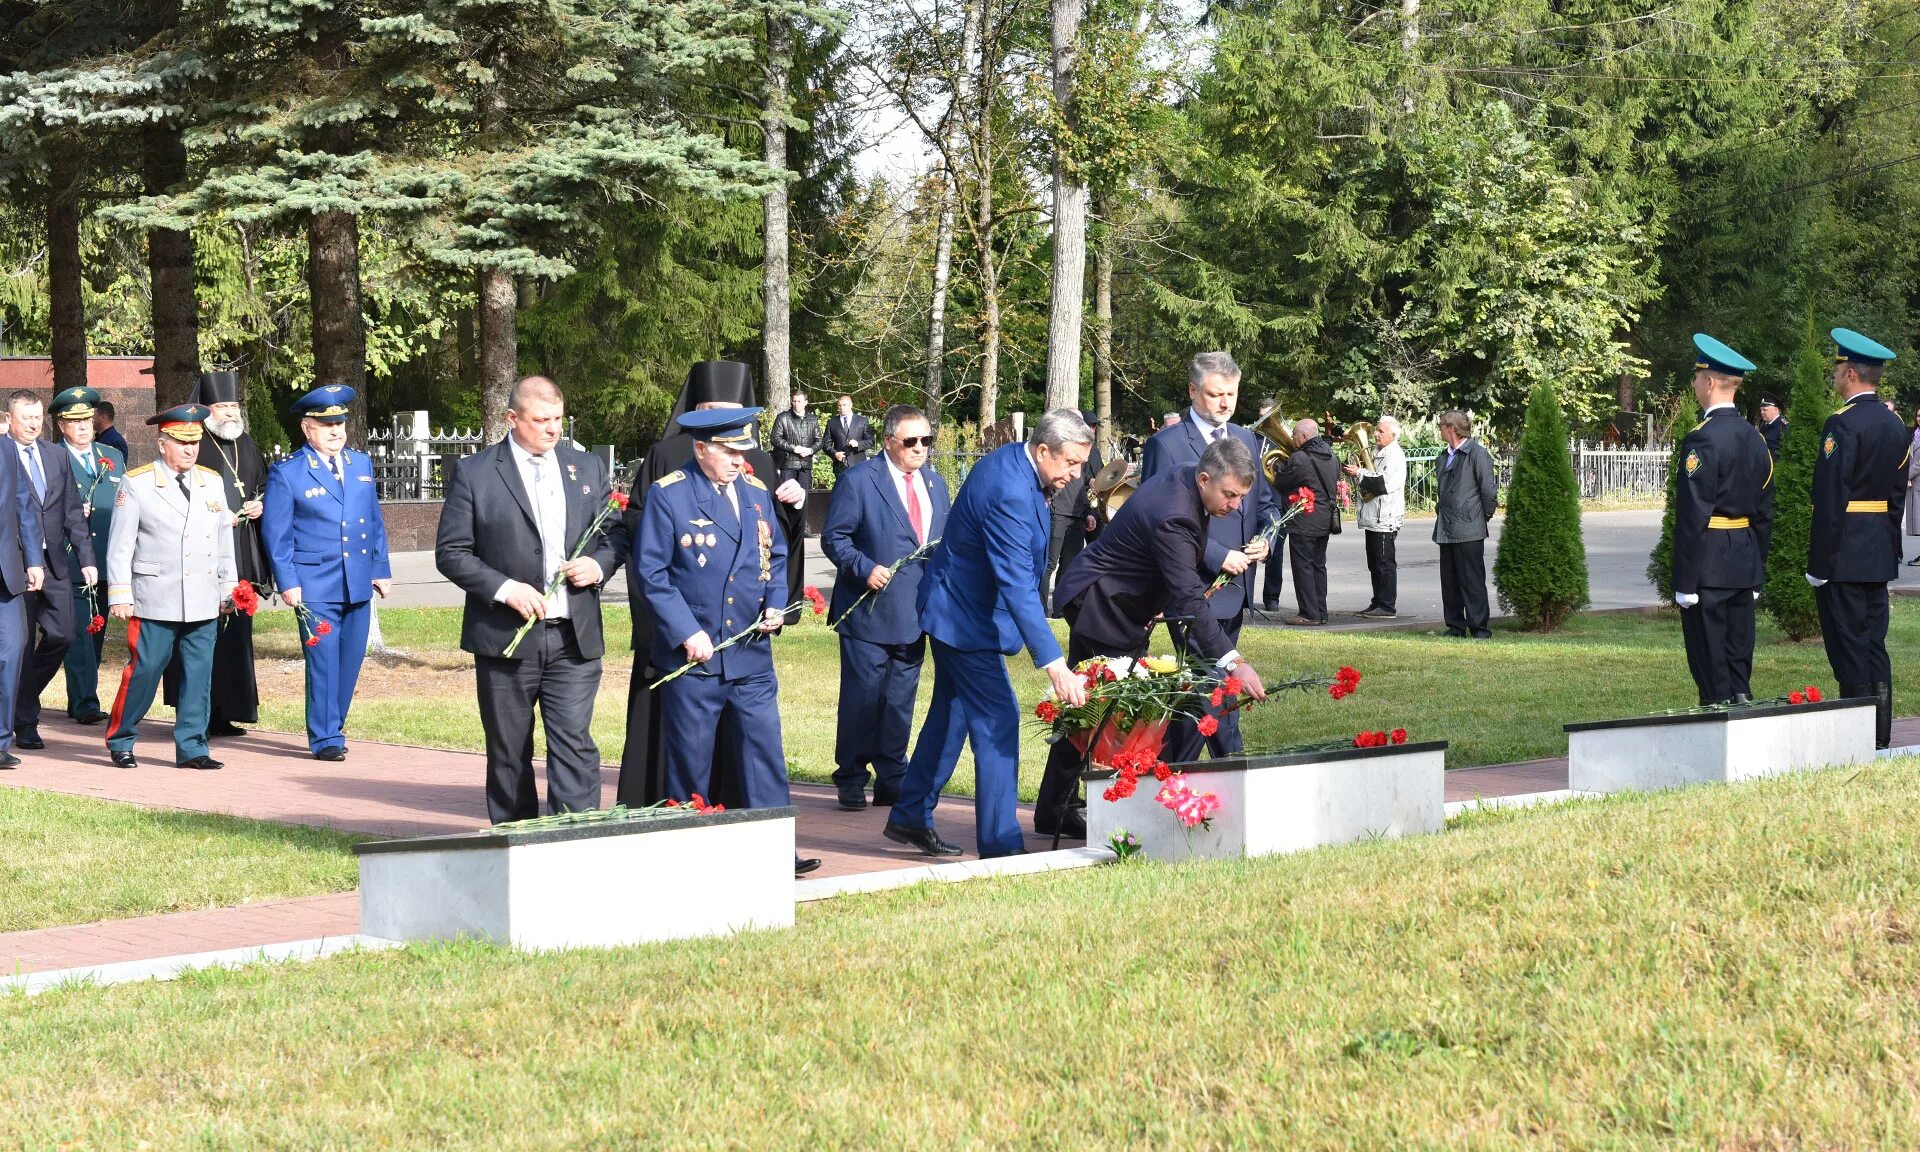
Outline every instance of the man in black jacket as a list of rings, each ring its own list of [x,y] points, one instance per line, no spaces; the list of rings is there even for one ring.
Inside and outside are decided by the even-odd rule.
[[[804,489],[812,488],[813,461],[822,443],[822,433],[817,421],[808,414],[808,395],[797,389],[792,393],[790,410],[779,414],[773,422],[770,439],[775,464],[779,477],[773,487],[788,480],[797,481]]]
[[[540,813],[532,765],[534,704],[539,704],[547,740],[549,813],[595,810],[602,799],[600,758],[590,728],[604,649],[599,590],[625,548],[625,527],[619,515],[605,520],[575,560],[570,557],[609,501],[609,480],[602,461],[564,442],[564,401],[558,386],[542,376],[519,380],[509,401],[509,436],[456,464],[440,517],[435,555],[438,571],[466,593],[460,647],[474,655],[488,760],[487,801],[494,824],[536,817]],[[557,577],[562,585],[550,598],[546,590]]]
[[[1192,619],[1188,640],[1192,652],[1237,677],[1256,700],[1265,698],[1264,686],[1252,665],[1241,657],[1222,622],[1214,618],[1207,601],[1209,582],[1202,574],[1210,521],[1236,511],[1259,487],[1253,453],[1237,438],[1225,437],[1208,444],[1197,465],[1177,466],[1145,482],[1126,502],[1094,543],[1061,570],[1055,600],[1070,626],[1067,660],[1071,666],[1095,656],[1142,656],[1146,651],[1154,619],[1161,615]],[[1067,740],[1053,745],[1036,802],[1036,822],[1074,823],[1065,814],[1074,792],[1082,755]]]
[[[1777,461],[1789,423],[1782,414],[1782,408],[1778,395],[1771,393],[1763,393],[1761,401],[1760,414],[1762,422],[1759,428],[1771,456]]]
[[[1486,585],[1484,549],[1491,519],[1497,510],[1497,487],[1492,458],[1484,446],[1471,437],[1472,419],[1462,410],[1454,409],[1442,412],[1437,423],[1447,447],[1435,463],[1438,476],[1434,540],[1439,546],[1443,616],[1448,636],[1490,638],[1490,618]]]
[[[25,598],[27,652],[12,714],[13,742],[20,748],[35,750],[46,747],[37,730],[41,693],[64,666],[65,656],[79,629],[73,584],[97,585],[98,571],[87,516],[89,511],[72,477],[69,454],[62,446],[40,441],[45,416],[43,401],[30,390],[17,390],[9,398],[11,447],[17,452],[29,489],[29,505],[38,512],[44,545],[40,555],[27,555],[28,567],[45,566],[45,584]]]
[[[864,461],[874,445],[874,439],[868,419],[854,412],[851,397],[842,395],[838,400],[838,413],[829,420],[825,433],[827,446],[832,459],[836,479],[848,469]]]
[[[1289,524],[1288,547],[1298,613],[1286,623],[1297,626],[1319,626],[1328,623],[1326,558],[1329,539],[1338,522],[1337,490],[1339,464],[1328,441],[1313,418],[1301,418],[1293,427],[1296,448],[1279,474],[1275,487],[1282,500],[1305,488],[1313,492],[1314,511],[1300,515]]]

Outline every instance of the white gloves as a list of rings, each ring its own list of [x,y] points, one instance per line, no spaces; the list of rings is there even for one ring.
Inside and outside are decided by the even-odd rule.
[[[1826,579],[1818,578],[1809,573],[1804,575],[1810,586],[1817,588],[1822,586],[1828,582]]]
[[[1674,596],[1675,604],[1682,609],[1691,607],[1698,604],[1700,599],[1699,594],[1680,593],[1676,592]]]

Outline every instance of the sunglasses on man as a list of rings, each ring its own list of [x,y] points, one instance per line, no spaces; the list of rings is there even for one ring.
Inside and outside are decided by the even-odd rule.
[[[931,434],[923,436],[911,437],[895,435],[895,439],[905,448],[911,449],[921,447],[931,448],[935,442],[935,436]]]

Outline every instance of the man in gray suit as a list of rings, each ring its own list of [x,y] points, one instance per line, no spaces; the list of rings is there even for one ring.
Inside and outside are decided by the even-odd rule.
[[[144,717],[177,650],[183,673],[174,729],[177,767],[210,771],[223,765],[208,755],[211,671],[219,615],[231,609],[231,596],[237,580],[231,522],[223,480],[213,470],[196,464],[208,408],[188,403],[156,414],[147,423],[159,426],[158,462],[131,471],[121,482],[109,535],[106,565],[110,616],[128,621],[129,666],[110,714],[107,744],[113,765],[125,769],[137,768],[134,752],[138,722]]]
[[[1435,464],[1438,471],[1437,517],[1432,538],[1439,544],[1443,615],[1448,635],[1490,639],[1484,548],[1489,523],[1497,508],[1497,489],[1492,459],[1485,447],[1471,438],[1471,417],[1456,409],[1443,412],[1437,422],[1447,447]]]
[[[533,767],[533,708],[538,701],[548,745],[548,812],[597,810],[601,799],[600,755],[589,729],[604,650],[600,602],[600,587],[625,549],[626,529],[618,514],[605,521],[583,548],[576,548],[609,500],[608,472],[600,459],[565,442],[564,399],[556,383],[532,375],[516,383],[508,406],[509,435],[500,442],[457,463],[437,527],[436,566],[447,579],[466,592],[460,647],[475,656],[479,704],[488,758],[487,801],[494,824],[536,817],[539,809]],[[551,598],[546,591],[557,577],[563,582]],[[528,621],[532,629],[515,644],[515,636]]]

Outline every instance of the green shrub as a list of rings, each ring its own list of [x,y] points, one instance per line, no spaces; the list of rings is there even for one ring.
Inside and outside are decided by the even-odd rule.
[[[1767,562],[1767,578],[1761,604],[1790,640],[1804,640],[1821,634],[1813,589],[1805,582],[1811,531],[1811,487],[1824,422],[1838,404],[1831,386],[1831,362],[1826,353],[1827,341],[1816,335],[1810,318],[1796,361],[1793,389],[1786,412],[1788,428],[1772,478],[1775,517]]]
[[[1680,405],[1671,431],[1672,447],[1666,486],[1666,495],[1660,535],[1651,555],[1646,572],[1647,578],[1655,587],[1663,604],[1670,605],[1673,598],[1672,575],[1672,546],[1675,518],[1675,506],[1678,478],[1683,472],[1683,445],[1686,434],[1699,423],[1701,415],[1690,384],[1685,385]]]
[[[1578,485],[1570,462],[1568,425],[1553,387],[1541,383],[1532,393],[1505,503],[1506,515],[1493,573],[1501,604],[1531,630],[1550,631],[1589,602],[1588,574],[1583,547]]]

